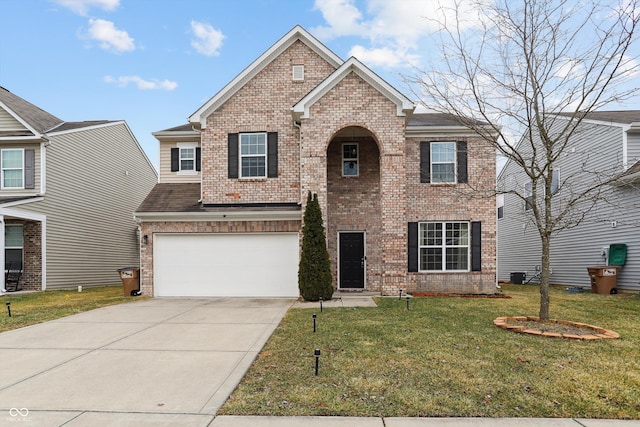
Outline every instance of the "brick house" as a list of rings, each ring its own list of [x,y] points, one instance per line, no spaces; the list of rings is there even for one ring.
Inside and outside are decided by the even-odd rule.
[[[495,253],[496,209],[495,196],[477,196],[495,187],[495,153],[492,146],[445,114],[414,114],[415,104],[356,59],[342,60],[300,26],[296,26],[190,116],[188,124],[153,133],[160,143],[160,181],[135,213],[141,236],[141,286],[144,294],[159,296],[298,296],[297,277],[301,223],[307,192],[317,193],[321,204],[336,289],[397,294],[400,289],[407,292],[495,293],[496,258]]]

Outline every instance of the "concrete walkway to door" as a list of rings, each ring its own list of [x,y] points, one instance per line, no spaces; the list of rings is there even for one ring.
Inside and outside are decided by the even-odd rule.
[[[13,423],[23,421],[35,426],[134,425],[170,426],[209,425],[216,412],[236,386],[295,299],[210,298],[204,299],[156,298],[107,307],[0,334],[0,425],[18,425]]]

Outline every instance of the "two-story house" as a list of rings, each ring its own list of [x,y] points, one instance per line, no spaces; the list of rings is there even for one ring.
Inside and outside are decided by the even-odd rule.
[[[0,87],[0,237],[0,265],[5,264],[5,272],[12,271],[11,277],[20,281],[5,285],[6,275],[1,275],[0,290],[40,290],[80,286],[121,284],[117,269],[139,263],[137,228],[132,213],[157,182],[157,173],[124,121],[97,121],[67,122],[54,116],[5,89]]]
[[[304,205],[308,192],[317,193],[321,205],[336,289],[350,291],[366,290],[389,294],[404,292],[495,293],[495,197],[475,197],[474,189],[493,191],[495,184],[495,152],[492,146],[445,114],[415,114],[415,104],[354,57],[344,61],[298,25],[281,38],[189,117],[188,124],[154,133],[160,144],[160,181],[135,213],[141,229],[141,286],[144,294],[160,296],[299,296],[297,276]]]
[[[638,188],[640,180],[640,110],[625,111],[595,111],[587,114],[576,132],[570,139],[563,153],[554,164],[553,203],[557,206],[565,206],[571,197],[601,182],[607,182],[598,195],[592,192],[588,203],[576,204],[575,216],[582,222],[576,226],[566,227],[552,237],[550,258],[551,268],[551,283],[589,288],[591,283],[587,267],[607,265],[608,247],[612,244],[627,244],[626,262],[617,278],[617,286],[621,289],[640,289],[640,195]],[[539,234],[530,217],[530,206],[513,191],[532,198],[530,178],[512,162],[507,162],[498,177],[498,190],[506,193],[498,198],[498,279],[508,281],[512,272],[525,272],[525,281],[538,282],[536,277],[541,263],[541,244]],[[572,114],[556,114],[551,132],[563,129]]]

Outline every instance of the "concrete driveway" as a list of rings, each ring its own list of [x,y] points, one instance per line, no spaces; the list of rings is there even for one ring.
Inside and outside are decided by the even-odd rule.
[[[294,303],[293,299],[218,298],[200,299],[158,298],[103,308],[53,321],[0,334],[0,425],[24,425],[11,423],[23,421],[38,426],[120,425],[167,425],[200,426],[209,424],[217,411],[238,383],[290,306]]]

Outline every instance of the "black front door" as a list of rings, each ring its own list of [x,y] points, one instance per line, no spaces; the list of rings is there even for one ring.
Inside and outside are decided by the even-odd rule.
[[[364,232],[339,232],[339,289],[365,289],[365,257]]]

